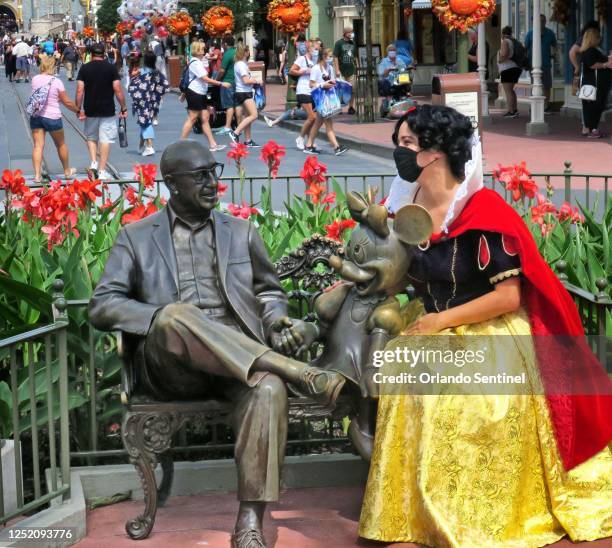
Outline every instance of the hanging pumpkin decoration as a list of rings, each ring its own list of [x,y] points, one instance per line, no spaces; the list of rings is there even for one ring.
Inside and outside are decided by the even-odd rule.
[[[84,26],[82,32],[83,36],[87,38],[93,38],[95,35],[95,31],[93,27],[89,26]]]
[[[161,27],[167,25],[167,20],[168,18],[164,16],[156,16],[150,19],[151,23],[156,27]]]
[[[456,30],[462,33],[466,33],[470,27],[473,27],[484,21],[494,13],[496,7],[495,0],[432,0],[432,10],[436,15],[440,21],[449,31]]]
[[[205,30],[210,36],[216,37],[221,36],[227,33],[232,33],[234,26],[234,16],[232,10],[224,6],[214,6],[208,10],[202,15],[201,20]]]
[[[304,31],[309,25],[311,18],[311,12],[308,0],[272,0],[269,5],[267,19],[275,26],[278,31],[291,34]]]
[[[167,22],[167,27],[169,31],[173,34],[177,36],[183,36],[188,35],[190,31],[194,24],[193,20],[187,12],[178,12],[169,16]]]
[[[125,20],[127,21],[120,21],[116,26],[116,30],[118,34],[122,36],[130,33],[134,26],[134,22],[130,20]]]

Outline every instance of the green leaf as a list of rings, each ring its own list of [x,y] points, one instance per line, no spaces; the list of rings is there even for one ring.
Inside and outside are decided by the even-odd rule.
[[[32,285],[15,280],[4,276],[0,276],[0,290],[16,299],[24,302],[31,306],[49,318],[51,317],[51,309],[52,299],[50,295]]]

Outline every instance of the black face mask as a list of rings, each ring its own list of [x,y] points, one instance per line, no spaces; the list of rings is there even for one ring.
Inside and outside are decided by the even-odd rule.
[[[397,146],[394,151],[394,160],[400,177],[407,182],[416,182],[423,170],[436,160],[437,158],[422,168],[417,162],[417,157],[419,152],[413,150],[402,146]]]

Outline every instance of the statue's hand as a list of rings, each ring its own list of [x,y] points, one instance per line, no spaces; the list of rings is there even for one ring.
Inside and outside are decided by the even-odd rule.
[[[318,338],[318,329],[314,324],[295,319],[291,319],[287,317],[282,317],[275,322],[272,326],[271,342],[274,350],[283,354],[293,356],[298,356],[308,349],[313,342]]]
[[[370,398],[377,399],[380,394],[380,388],[378,383],[374,382],[374,374],[378,372],[379,368],[367,367],[359,379],[360,390],[363,398]]]

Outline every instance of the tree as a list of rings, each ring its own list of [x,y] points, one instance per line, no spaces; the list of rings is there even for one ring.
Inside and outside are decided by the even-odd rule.
[[[109,33],[114,33],[116,25],[120,20],[117,10],[120,5],[122,0],[102,0],[102,1],[96,15],[98,29],[102,32]]]

